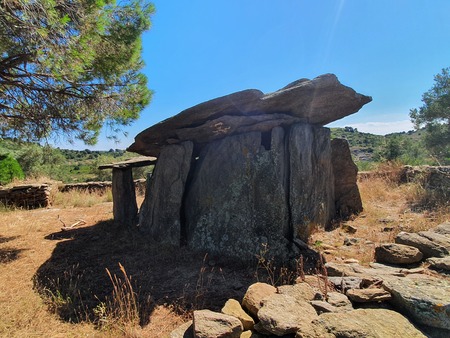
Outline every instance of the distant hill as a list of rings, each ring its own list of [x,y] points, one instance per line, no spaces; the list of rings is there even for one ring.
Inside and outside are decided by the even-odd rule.
[[[20,142],[10,139],[0,139],[0,155],[9,154],[18,160],[27,177],[37,177],[42,176],[65,182],[83,182],[93,180],[111,180],[111,174],[109,170],[99,171],[98,166],[103,164],[122,161],[139,155],[120,149],[111,149],[107,151],[86,150],[73,150],[54,148],[33,143]],[[360,132],[356,128],[346,127],[342,128],[331,128],[331,138],[343,138],[348,140],[353,158],[360,170],[368,170],[372,168],[374,163],[389,160],[399,160],[406,164],[431,164],[431,160],[422,144],[422,137],[423,131],[413,131],[391,134],[383,136]],[[145,177],[145,175],[151,168],[136,168],[135,178]]]

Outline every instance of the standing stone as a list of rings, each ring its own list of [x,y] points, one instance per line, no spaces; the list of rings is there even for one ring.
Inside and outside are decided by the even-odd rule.
[[[313,227],[317,225],[328,225],[334,215],[334,180],[331,162],[330,132],[328,128],[316,127],[306,124],[296,124],[291,127],[289,135],[288,145],[290,160],[290,166],[289,170],[290,176],[290,186],[289,203],[292,220],[291,220],[294,236],[300,238],[303,242],[308,242],[309,236]]]
[[[186,182],[190,168],[193,149],[193,142],[185,142],[179,145],[172,145],[164,147],[158,159],[150,184],[150,188],[146,192],[145,199],[141,207],[141,211],[139,219],[139,224],[142,231],[149,234],[154,240],[175,245],[180,245],[181,233],[181,217],[182,201]]]
[[[196,162],[192,181],[188,187],[185,208],[187,224],[187,241],[189,246],[194,249],[204,250],[247,261],[255,260],[255,255],[260,253],[263,244],[267,244],[271,256],[285,257],[288,249],[289,228],[286,195],[285,153],[284,146],[284,132],[282,128],[276,127],[268,134],[263,135],[259,132],[253,132],[228,137],[211,143],[205,146]]]
[[[331,142],[333,171],[335,180],[335,192],[336,214],[339,217],[345,219],[354,214],[360,213],[363,209],[362,203],[357,183],[357,177],[358,169],[352,159],[348,142],[344,139],[333,139]]]
[[[113,212],[114,221],[125,226],[136,226],[137,218],[138,211],[134,183],[131,168],[121,169],[113,168],[112,177]]]

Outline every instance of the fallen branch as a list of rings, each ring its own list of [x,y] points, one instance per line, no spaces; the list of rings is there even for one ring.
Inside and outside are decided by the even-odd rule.
[[[75,227],[75,226],[84,225],[87,223],[84,220],[80,219],[78,221],[73,224],[69,226],[65,226],[65,225],[65,223],[60,220],[64,225],[64,227],[61,228],[62,231],[66,231],[71,229]]]

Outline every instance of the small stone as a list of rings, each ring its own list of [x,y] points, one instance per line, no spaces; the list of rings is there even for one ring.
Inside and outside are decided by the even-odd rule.
[[[339,308],[340,307],[352,307],[352,305],[348,297],[344,294],[337,292],[329,292],[327,295],[327,302],[332,305]]]
[[[229,299],[225,304],[221,311],[223,313],[238,318],[241,322],[243,326],[244,330],[250,330],[254,327],[254,322],[253,318],[248,315],[242,308],[240,304],[237,300],[233,299]]]
[[[382,231],[385,232],[391,232],[395,229],[394,228],[393,226],[386,226],[382,228]]]
[[[344,241],[344,245],[349,246],[351,246],[359,243],[362,240],[359,238],[345,238]]]
[[[357,228],[351,225],[345,224],[343,224],[342,227],[343,230],[347,233],[353,234],[357,232]]]
[[[200,310],[198,311],[194,311],[193,316],[193,324],[194,334],[195,338],[227,337],[228,338],[239,338],[243,330],[240,320],[232,316],[207,310]]]
[[[337,312],[337,308],[330,304],[324,301],[314,300],[309,303],[314,307],[318,314],[330,312]]]
[[[262,305],[262,301],[277,292],[277,289],[271,285],[264,283],[258,282],[250,285],[243,299],[242,304],[243,308],[247,309],[250,313],[252,315],[256,317],[258,312]]]
[[[442,258],[439,258],[435,257],[427,259],[427,261],[425,261],[431,265],[429,266],[435,269],[440,270],[450,271],[450,256],[446,256]]]
[[[250,330],[249,330],[242,332],[242,334],[240,336],[240,338],[251,338],[252,336],[252,331]]]
[[[194,338],[193,331],[193,322],[192,320],[190,321],[185,323],[181,325],[170,333],[169,338]]]
[[[349,289],[357,289],[361,288],[362,279],[358,277],[328,277],[328,280],[333,284],[335,288],[344,292],[345,292]]]
[[[347,294],[346,294],[351,301],[358,303],[376,302],[389,300],[392,298],[389,292],[382,289],[375,288],[371,289],[354,289],[348,290]]]
[[[359,260],[351,258],[347,259],[345,259],[344,262],[346,264],[359,264]]]
[[[267,298],[258,313],[258,317],[264,329],[278,336],[294,333],[301,327],[303,323],[309,323],[318,318],[317,314],[313,307],[308,303],[284,294],[274,294],[268,298]]]
[[[277,292],[281,294],[285,294],[293,297],[297,299],[305,301],[309,301],[314,299],[315,293],[311,286],[309,284],[305,283],[296,283],[298,284],[290,285],[284,285],[277,288]]]
[[[393,243],[389,243],[387,244],[383,244],[375,248],[375,260],[380,263],[397,264],[408,264],[420,262],[423,256],[422,252],[418,249],[411,246]]]

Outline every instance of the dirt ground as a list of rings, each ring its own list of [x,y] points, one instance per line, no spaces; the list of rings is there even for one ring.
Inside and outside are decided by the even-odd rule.
[[[188,318],[191,310],[203,308],[219,310],[228,298],[241,299],[248,286],[257,280],[255,276],[256,266],[248,267],[178,248],[163,247],[150,242],[136,232],[116,226],[112,221],[112,202],[107,202],[88,207],[52,207],[45,209],[4,211],[0,213],[0,336],[5,337],[163,337]],[[413,187],[395,187],[380,180],[360,183],[365,212],[349,221],[337,224],[337,229],[328,233],[318,229],[311,238],[310,246],[323,253],[327,261],[340,261],[350,258],[358,259],[362,264],[368,264],[373,258],[374,249],[377,244],[391,241],[400,230],[415,231],[425,229],[450,220],[448,208],[438,211],[430,211],[414,208],[411,199]],[[130,329],[99,328],[102,306],[111,298],[113,286],[106,269],[122,281],[126,279],[119,268],[119,263],[124,267],[140,303],[140,324]],[[60,230],[64,223],[67,227],[80,219],[85,220],[85,224],[66,231]],[[354,245],[344,245],[345,238],[358,238]]]

